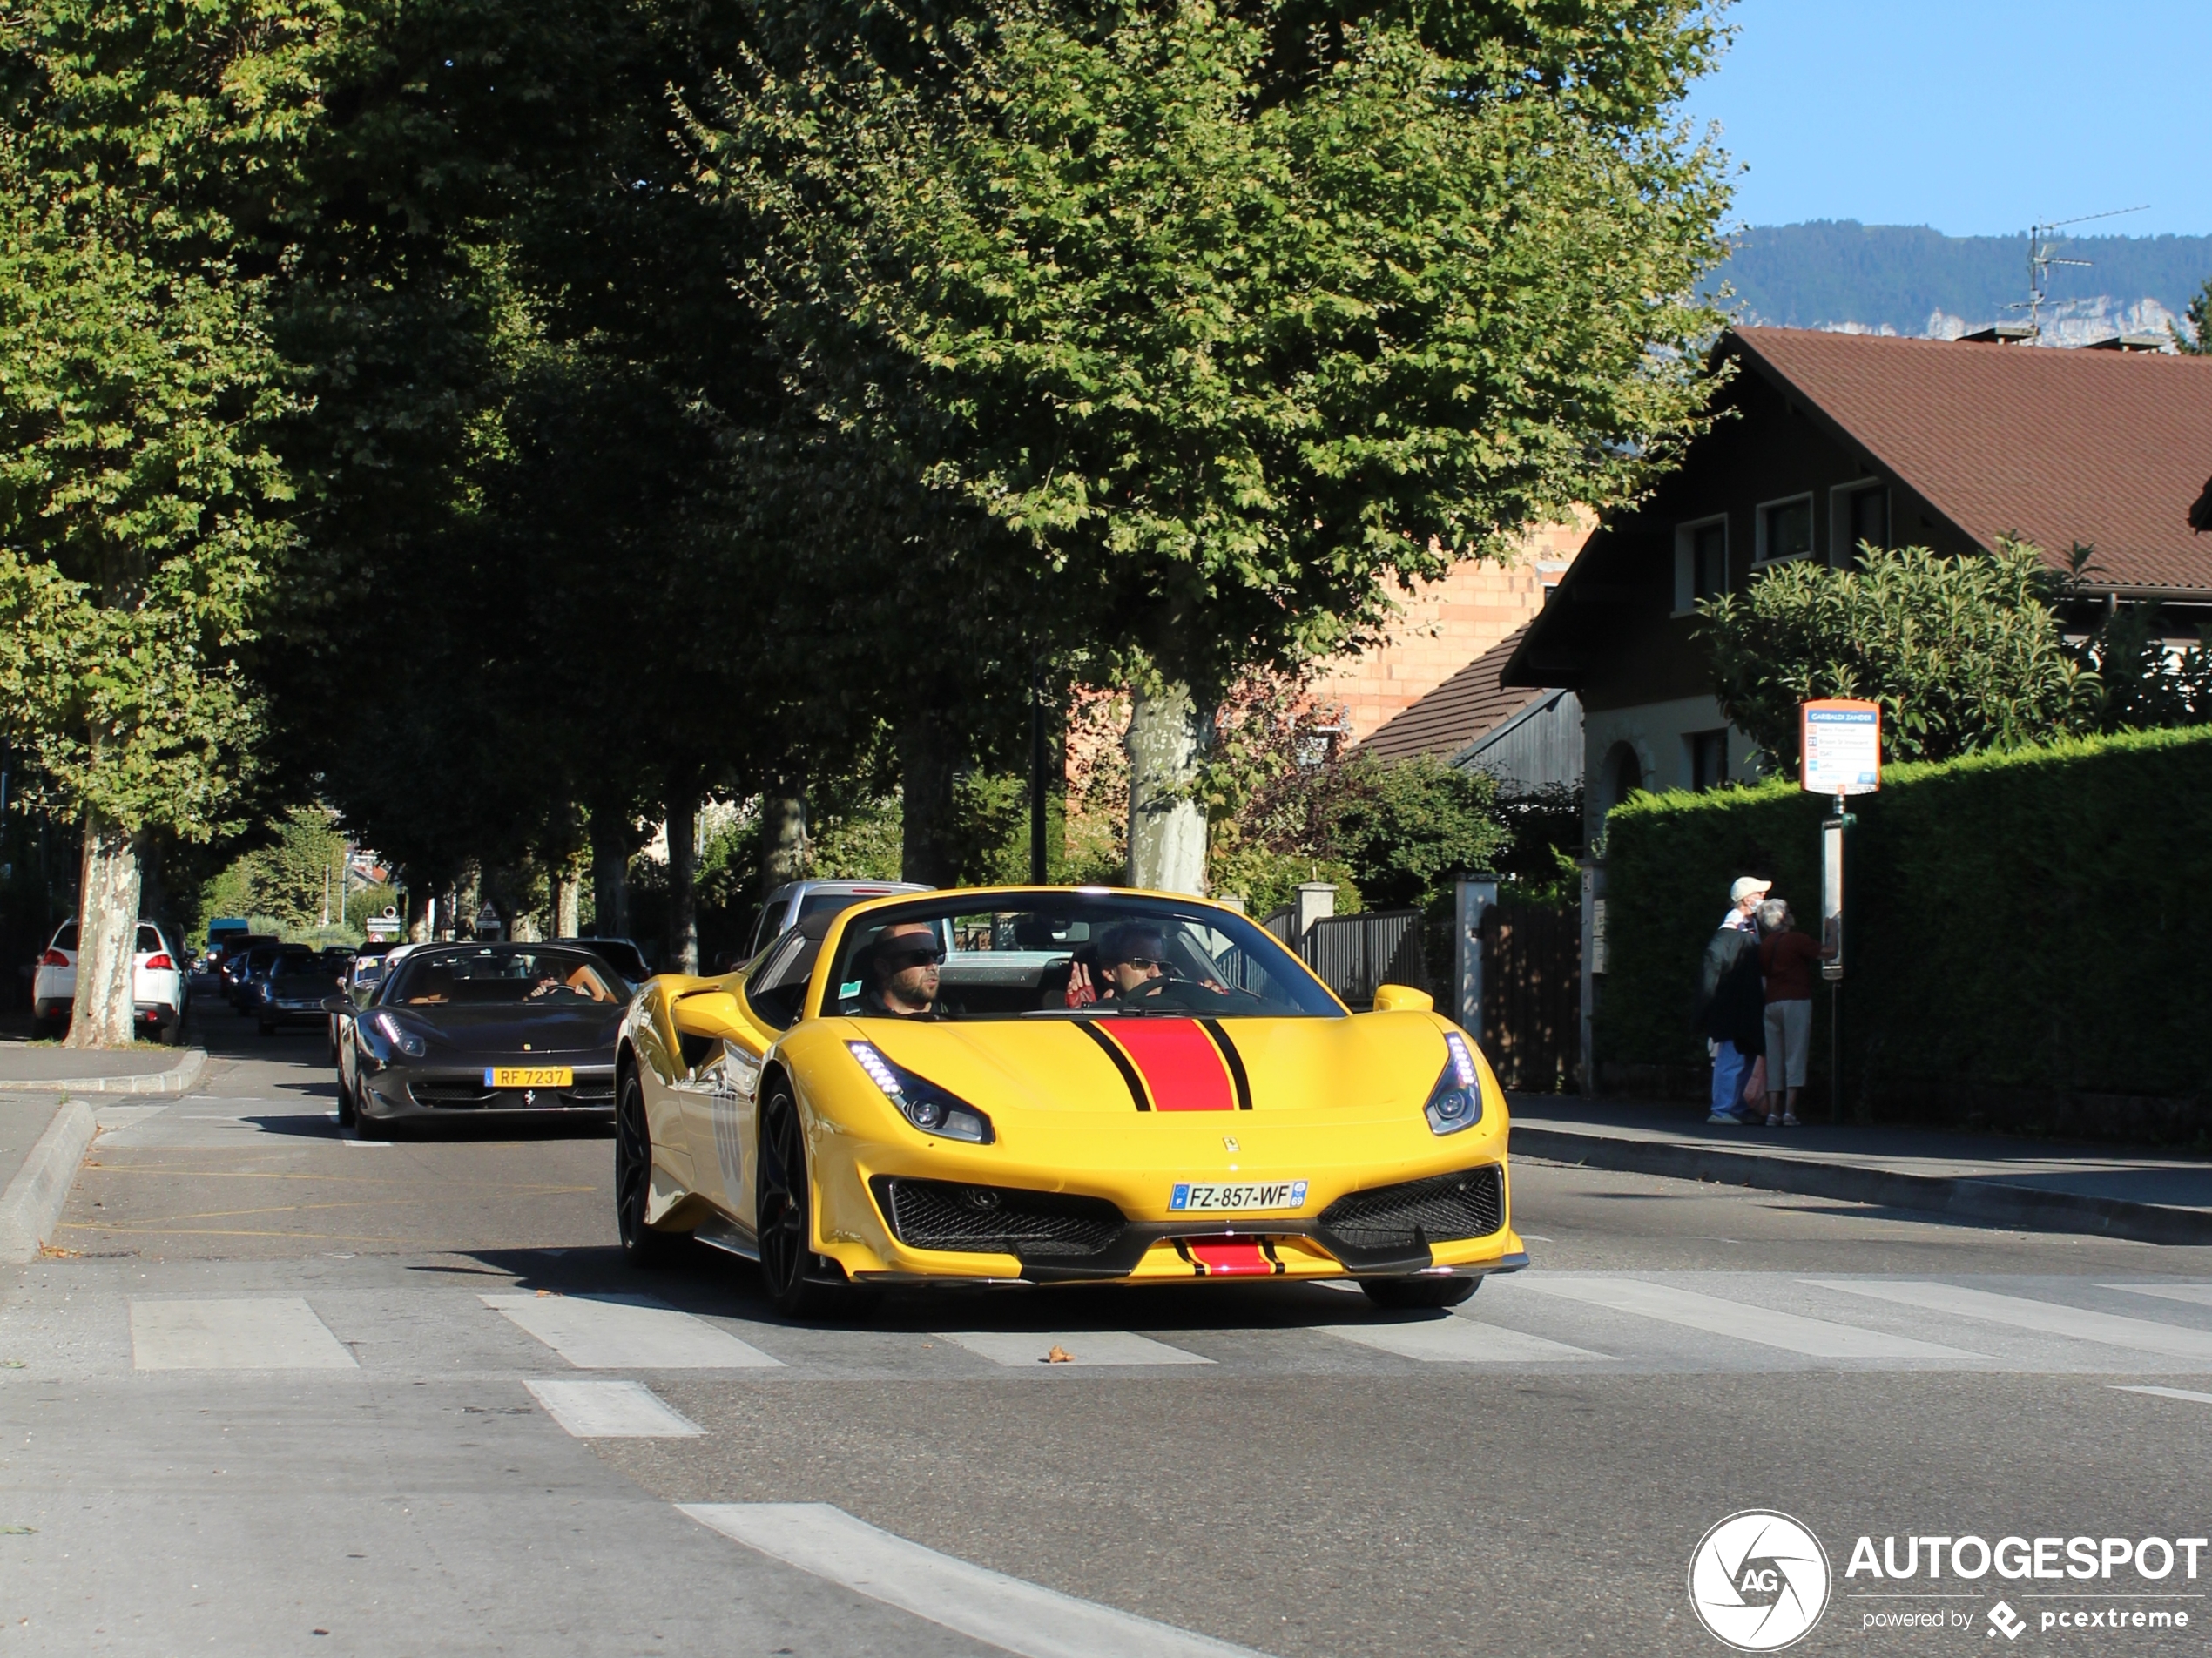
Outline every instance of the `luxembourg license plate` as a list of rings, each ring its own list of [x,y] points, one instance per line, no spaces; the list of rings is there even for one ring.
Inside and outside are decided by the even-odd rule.
[[[502,1088],[568,1088],[573,1086],[574,1075],[571,1067],[495,1067],[486,1068],[483,1075],[486,1087]]]
[[[1303,1207],[1308,1188],[1306,1180],[1284,1182],[1235,1183],[1177,1183],[1172,1187],[1170,1207],[1173,1212],[1241,1212],[1294,1210]]]

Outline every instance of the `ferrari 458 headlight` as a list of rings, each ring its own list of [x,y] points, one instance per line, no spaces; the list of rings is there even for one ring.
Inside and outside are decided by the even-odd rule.
[[[1479,1123],[1483,1115],[1483,1102],[1479,1074],[1472,1054],[1464,1039],[1456,1032],[1445,1033],[1448,1060],[1434,1087],[1426,1106],[1426,1115],[1433,1133],[1441,1136],[1454,1134]]]
[[[941,1088],[889,1062],[872,1043],[856,1041],[846,1043],[849,1050],[873,1082],[913,1125],[927,1133],[975,1143],[989,1143],[995,1138],[992,1126],[985,1114]]]
[[[374,1029],[401,1053],[411,1058],[422,1058],[427,1052],[427,1042],[421,1035],[404,1026],[389,1011],[379,1011],[370,1022]]]

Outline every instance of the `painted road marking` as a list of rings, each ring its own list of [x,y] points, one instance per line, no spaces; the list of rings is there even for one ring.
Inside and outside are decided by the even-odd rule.
[[[749,1548],[1022,1658],[1258,1658],[1251,1650],[1066,1594],[968,1563],[880,1530],[827,1504],[679,1504],[680,1511]]]
[[[1608,1360],[1612,1357],[1447,1313],[1434,1318],[1372,1324],[1311,1326],[1318,1332],[1412,1359],[1433,1362],[1515,1363],[1571,1360]]]
[[[705,1431],[665,1404],[641,1382],[566,1379],[530,1379],[524,1385],[560,1426],[576,1438],[685,1438],[703,1436]]]
[[[590,1369],[779,1368],[781,1362],[703,1320],[648,1297],[623,1295],[555,1296],[486,1294],[478,1297],[577,1367]]]
[[[2212,1360],[2212,1331],[2183,1329],[2145,1320],[1934,1282],[1804,1281],[1825,1288],[2065,1338],[2199,1360]]]
[[[1920,1358],[1995,1362],[1962,1350],[1724,1299],[1700,1292],[1629,1278],[1529,1277],[1515,1288],[1554,1296],[1811,1357],[1828,1358]]]
[[[2202,1306],[2212,1306],[2212,1285],[2194,1284],[2111,1284],[2098,1286],[2105,1289],[2172,1300]]]
[[[210,1300],[132,1300],[130,1308],[134,1369],[142,1370],[340,1370],[358,1368],[356,1361],[303,1299],[295,1297]]]
[[[2155,1385],[2115,1385],[2113,1390],[2212,1405],[2212,1393],[2196,1391]]]
[[[1127,1331],[1092,1331],[1061,1332],[937,1332],[937,1338],[951,1342],[1003,1366],[1053,1368],[1115,1365],[1207,1365],[1215,1361]],[[1051,1361],[1049,1355],[1055,1347],[1069,1356],[1066,1365]]]

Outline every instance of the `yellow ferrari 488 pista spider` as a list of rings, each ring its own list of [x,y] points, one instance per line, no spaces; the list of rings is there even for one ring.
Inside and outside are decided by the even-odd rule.
[[[1478,1048],[1418,992],[1385,986],[1376,1011],[1352,1014],[1293,954],[1238,911],[1183,896],[1105,889],[1008,888],[907,893],[808,918],[726,978],[655,977],[631,1001],[617,1043],[617,1203],[624,1252],[642,1264],[664,1257],[685,1235],[758,1261],[779,1308],[797,1317],[836,1313],[888,1286],[1350,1277],[1385,1306],[1442,1306],[1465,1299],[1483,1275],[1527,1264],[1510,1221],[1505,1101]]]

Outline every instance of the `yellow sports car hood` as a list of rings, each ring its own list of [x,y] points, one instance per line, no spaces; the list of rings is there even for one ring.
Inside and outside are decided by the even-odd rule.
[[[840,1021],[853,1039],[866,1040],[898,1064],[997,1116],[1019,1110],[1110,1114],[1217,1112],[1298,1113],[1339,1123],[1417,1115],[1448,1060],[1441,1021],[1432,1014],[1407,1012],[1334,1017],[1204,1019],[1157,1014],[963,1021]]]

